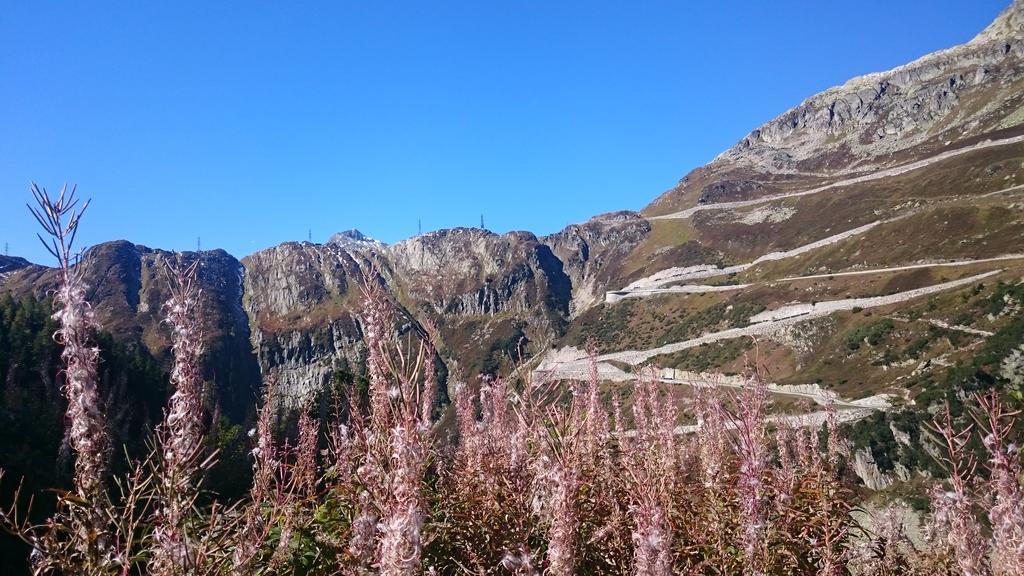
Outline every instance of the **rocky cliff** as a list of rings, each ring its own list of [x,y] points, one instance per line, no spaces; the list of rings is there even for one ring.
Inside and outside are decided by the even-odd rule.
[[[608,284],[623,273],[623,265],[627,257],[649,237],[651,224],[637,213],[623,211],[597,216],[584,223],[571,225],[559,232],[541,239],[561,262],[571,286],[570,314],[574,317],[603,300]]]
[[[162,304],[169,297],[163,271],[166,260],[178,257],[175,253],[152,249],[122,240],[97,245],[86,252],[83,259],[90,300],[101,328],[131,346],[140,346],[156,359],[166,361],[169,356],[169,332],[163,322]],[[202,309],[204,313],[204,339],[207,349],[207,379],[215,389],[222,411],[239,422],[253,406],[258,393],[259,369],[251,350],[247,315],[242,308],[242,269],[239,261],[222,250],[181,254],[185,262],[198,258],[201,262],[198,279],[202,290]],[[59,281],[57,271],[51,268],[27,263],[21,259],[0,276],[0,288],[19,298],[30,293],[41,299],[51,295]]]
[[[726,198],[734,200],[786,190],[794,182],[800,185],[815,181],[815,177],[885,167],[1007,131],[1018,133],[1024,114],[1024,2],[1016,0],[992,24],[966,44],[933,53],[892,70],[860,76],[815,95],[759,127],[707,165],[686,176],[678,186],[658,198],[645,212],[652,214],[670,212],[700,198],[705,200]]]
[[[483,230],[462,228],[426,233],[390,246],[368,240],[356,231],[340,234],[326,244],[288,243],[243,258],[245,269],[245,304],[261,366],[297,398],[323,387],[335,375],[358,371],[362,360],[361,285],[368,281],[386,283],[407,316],[438,326],[440,334],[453,342],[463,340],[467,326],[481,322],[511,322],[520,327],[526,340],[550,340],[561,334],[568,319],[572,285],[552,249],[530,233],[516,232],[500,235]],[[492,345],[486,338],[474,344],[482,350]],[[466,370],[481,368],[470,364]]]

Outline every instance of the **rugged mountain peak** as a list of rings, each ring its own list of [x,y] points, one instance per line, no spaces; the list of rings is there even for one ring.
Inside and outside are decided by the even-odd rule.
[[[332,235],[328,241],[329,244],[333,244],[349,248],[380,248],[386,246],[385,244],[372,238],[367,236],[357,229],[350,229]]]
[[[813,96],[756,129],[709,164],[694,171],[644,211],[655,214],[681,210],[698,202],[741,200],[780,191],[777,184],[881,169],[974,142],[996,131],[1008,135],[1021,131],[1024,123],[1020,110],[1024,103],[1024,0],[1017,0],[970,42],[930,54],[907,64],[886,71],[861,75]]]
[[[848,165],[876,156],[887,155],[924,143],[944,131],[955,132],[945,140],[969,136],[999,115],[996,108],[1016,95],[1007,85],[1020,77],[1020,63],[1024,58],[1024,3],[1017,0],[971,42],[925,56],[911,63],[886,71],[859,76],[816,95],[757,129],[721,156],[720,160],[742,161],[773,172],[796,172],[821,167],[822,162],[807,162],[828,152],[843,154]],[[983,93],[988,106],[963,107],[965,97]],[[1001,86],[989,88],[995,79],[1001,80]],[[1001,46],[991,46],[997,40]]]
[[[969,44],[978,44],[1020,37],[1024,36],[1024,0],[1014,0],[1012,4],[1008,7],[987,27],[972,40]]]
[[[410,240],[422,239],[425,240],[437,239],[446,240],[456,240],[482,237],[497,236],[497,234],[486,229],[474,227],[454,227],[452,228],[445,228],[427,232],[409,239]]]
[[[495,338],[544,341],[559,336],[567,319],[571,287],[558,259],[530,232],[498,234],[478,228],[456,228],[428,232],[385,247],[354,231],[335,236],[329,244],[287,243],[244,257],[245,306],[251,322],[253,341],[263,370],[280,384],[287,404],[294,404],[328,384],[335,375],[360,367],[363,357],[360,286],[368,277],[383,281],[410,317],[436,321],[446,347],[483,347],[484,353]],[[465,366],[479,371],[481,356]]]
[[[6,274],[31,265],[31,263],[23,258],[0,255],[0,274]]]
[[[602,224],[607,225],[612,225],[635,220],[642,217],[635,211],[627,210],[620,210],[611,212],[603,213],[592,217],[586,221],[583,225],[592,224],[598,225]]]
[[[537,244],[536,237],[531,234],[514,232],[499,235],[485,229],[460,227],[433,231],[398,242],[389,248],[389,254],[395,265],[408,271],[424,272],[446,279],[469,277],[481,277],[491,274],[500,274],[509,263],[522,257],[524,244]]]

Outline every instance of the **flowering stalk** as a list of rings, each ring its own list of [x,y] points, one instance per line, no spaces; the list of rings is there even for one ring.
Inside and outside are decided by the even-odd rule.
[[[160,503],[157,513],[157,525],[153,533],[154,548],[149,570],[156,575],[183,574],[193,569],[195,558],[186,528],[198,490],[197,477],[200,470],[203,440],[202,419],[203,415],[201,357],[203,349],[199,309],[200,292],[196,277],[199,261],[185,267],[180,264],[166,264],[170,296],[165,305],[166,314],[165,321],[171,328],[172,349],[174,361],[171,373],[171,382],[175,389],[170,398],[163,422],[157,432],[162,457],[159,484]]]
[[[756,374],[750,377],[739,399],[738,412],[731,414],[732,425],[736,428],[735,450],[739,458],[739,469],[737,479],[737,491],[740,499],[741,549],[750,574],[764,574],[767,550],[766,541],[767,517],[764,502],[766,491],[764,476],[767,469],[767,456],[766,433],[764,423],[764,408],[766,400],[766,387],[762,379]]]
[[[591,350],[589,373],[583,401],[585,422],[583,428],[582,450],[591,465],[596,467],[607,463],[605,451],[609,433],[608,414],[600,398],[600,378],[596,353]]]
[[[475,408],[469,386],[461,381],[453,381],[451,388],[454,394],[454,405],[456,421],[458,429],[458,444],[456,452],[457,465],[467,473],[459,475],[456,479],[461,485],[463,481],[472,482],[472,478],[481,468],[481,454],[485,440],[482,433],[483,427],[477,420]]]
[[[369,491],[362,504],[372,496],[379,514],[375,567],[380,574],[398,575],[415,574],[419,569],[422,553],[421,532],[425,516],[422,486],[426,469],[432,401],[436,383],[433,373],[435,350],[425,335],[413,352],[404,348],[395,335],[394,307],[380,284],[368,283],[362,288],[365,301],[365,338],[368,351],[367,360],[370,383],[370,416],[366,460],[360,470],[377,479],[375,490]],[[367,549],[369,534],[364,530],[354,530],[352,548]],[[374,512],[367,506],[357,516],[356,526],[365,526]]]
[[[88,200],[78,210],[74,186],[69,193],[65,184],[56,200],[51,199],[45,190],[33,183],[32,191],[38,207],[28,207],[48,236],[49,241],[38,235],[41,242],[58,261],[61,283],[55,294],[55,304],[58,308],[54,316],[61,324],[54,338],[64,346],[61,356],[65,366],[64,394],[68,402],[67,413],[69,442],[76,455],[74,481],[74,490],[79,499],[86,502],[84,525],[74,519],[73,536],[81,553],[101,564],[108,544],[106,521],[107,496],[104,489],[111,445],[97,387],[97,367],[100,350],[90,344],[90,337],[97,327],[91,307],[85,297],[84,267],[80,261],[80,254],[73,253],[73,246],[81,217],[88,206]]]
[[[298,425],[298,438],[296,446],[296,461],[292,472],[295,488],[301,496],[308,498],[315,496],[319,479],[317,453],[320,430],[320,421],[311,414],[311,407],[307,406],[299,416]]]
[[[262,404],[257,415],[257,426],[249,433],[256,436],[256,447],[252,450],[253,462],[253,479],[249,494],[249,505],[245,507],[238,531],[237,541],[232,552],[230,573],[234,576],[248,575],[254,572],[261,544],[266,540],[271,528],[271,519],[276,515],[275,511],[277,500],[274,495],[274,485],[280,465],[277,451],[272,434],[273,405],[275,388],[273,381],[268,381],[265,385]],[[270,507],[268,511],[264,511],[264,506]]]
[[[969,483],[974,476],[978,464],[968,448],[974,425],[969,425],[959,431],[955,430],[951,413],[947,404],[943,419],[930,423],[931,430],[940,436],[943,442],[944,454],[939,458],[949,475],[951,491],[942,491],[937,485],[932,494],[933,514],[933,531],[944,532],[946,542],[963,574],[967,576],[987,576],[991,573],[986,560],[986,543],[981,534],[980,526],[974,516],[972,499],[969,493]]]
[[[997,576],[1024,574],[1024,491],[1020,486],[1021,468],[1018,447],[1009,440],[1015,419],[1022,411],[1007,409],[1000,399],[994,390],[978,398],[981,413],[974,418],[984,434],[983,443],[990,456],[988,464],[990,472],[989,486],[993,501],[988,514],[992,529],[992,571]]]
[[[632,441],[624,441],[624,455],[623,466],[630,481],[628,492],[631,500],[629,510],[633,523],[631,538],[633,546],[633,573],[639,576],[667,576],[672,573],[672,554],[673,536],[668,516],[672,495],[677,463],[675,436],[676,414],[674,406],[660,393],[654,375],[647,373],[638,380],[633,409],[636,428]]]
[[[696,433],[697,457],[699,468],[697,477],[702,494],[703,512],[701,518],[707,528],[697,531],[697,537],[702,541],[709,543],[718,563],[724,563],[732,544],[729,539],[727,523],[728,487],[726,483],[731,472],[729,468],[730,440],[727,428],[727,414],[722,402],[721,393],[713,382],[711,387],[707,388],[694,384],[696,397],[694,406],[698,425]]]
[[[813,553],[819,560],[819,576],[840,576],[845,573],[847,554],[846,548],[848,531],[847,516],[849,512],[849,506],[841,496],[837,470],[839,465],[840,457],[846,455],[847,448],[838,430],[838,415],[834,402],[829,401],[827,405],[826,429],[828,434],[826,447],[827,455],[827,465],[817,467],[812,471],[813,479],[811,483],[815,490],[819,528],[817,536],[813,543]]]
[[[631,509],[636,525],[632,535],[634,547],[634,573],[638,576],[669,576],[672,572],[672,564],[671,547],[672,543],[671,530],[663,503],[657,497],[657,490],[637,487],[637,504]]]
[[[390,458],[392,495],[384,510],[380,528],[381,537],[378,549],[379,573],[389,575],[412,575],[417,573],[422,552],[421,533],[424,517],[421,487],[426,461],[425,446],[416,427],[410,427],[406,421],[392,429]]]
[[[547,534],[548,543],[547,558],[548,570],[544,573],[556,576],[569,576],[575,573],[576,561],[576,545],[578,529],[578,515],[575,505],[577,494],[581,486],[580,469],[577,460],[578,456],[576,444],[579,430],[570,429],[572,419],[563,415],[555,416],[552,429],[548,431],[547,458],[541,460],[542,464],[550,467],[544,477],[548,486],[547,511],[549,523]]]
[[[776,427],[776,445],[779,458],[779,465],[774,472],[776,508],[783,509],[793,502],[795,486],[797,479],[797,471],[793,451],[793,444],[794,430],[788,423],[782,423]]]

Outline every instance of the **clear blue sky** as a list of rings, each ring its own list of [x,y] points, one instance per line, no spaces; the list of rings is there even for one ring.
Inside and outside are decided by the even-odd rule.
[[[204,248],[222,247],[239,257],[286,240],[324,240],[333,232],[353,227],[389,243],[415,234],[419,218],[425,230],[478,223],[481,212],[492,230],[528,229],[542,235],[608,210],[641,208],[693,168],[707,162],[752,129],[816,92],[858,74],[889,68],[934,50],[966,41],[988,24],[1010,0],[869,0],[861,2],[680,0],[671,2],[535,1],[398,2],[362,0],[307,3],[297,10],[285,2],[189,2],[5,2],[0,19],[0,243],[9,242],[11,254],[50,263],[34,237],[35,225],[24,206],[33,179],[52,190],[69,180],[94,201],[82,233],[86,243],[123,238],[154,247],[191,250],[200,235]]]

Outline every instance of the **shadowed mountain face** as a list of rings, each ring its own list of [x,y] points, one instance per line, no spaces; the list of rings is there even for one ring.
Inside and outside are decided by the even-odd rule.
[[[122,341],[140,348],[157,360],[168,361],[170,354],[170,331],[163,323],[163,304],[169,296],[164,271],[165,262],[176,257],[174,253],[151,249],[124,241],[116,241],[98,245],[88,250],[83,260],[89,289],[88,296],[102,330],[109,332]],[[202,264],[199,270],[207,359],[207,379],[213,384],[220,409],[233,420],[241,421],[253,406],[258,393],[259,369],[251,350],[248,320],[241,306],[242,290],[242,268],[238,260],[221,250],[199,253]],[[0,286],[19,300],[31,294],[40,299],[47,299],[59,283],[59,275],[55,269],[22,262],[23,266],[0,276]],[[186,262],[197,257],[196,253],[182,254]]]
[[[1018,0],[971,42],[927,56],[893,70],[859,77],[816,95],[755,130],[708,165],[694,170],[642,211],[607,214],[541,238],[527,232],[497,234],[478,229],[440,230],[387,246],[352,230],[335,235],[327,244],[287,243],[236,260],[220,250],[184,256],[200,259],[210,358],[209,375],[225,408],[240,415],[251,407],[261,377],[273,377],[293,406],[335,382],[348,382],[362,371],[361,284],[384,282],[411,323],[435,326],[444,362],[467,378],[505,371],[522,358],[591,346],[601,353],[641,352],[710,335],[713,344],[663,353],[625,356],[664,368],[737,371],[750,341],[713,335],[745,326],[767,310],[855,298],[888,297],[987,272],[995,275],[923,298],[897,297],[864,314],[837,305],[836,312],[762,332],[758,350],[779,382],[822,384],[850,397],[883,391],[909,398],[943,382],[944,374],[1018,319],[1021,305],[1015,291],[1024,271],[1021,260],[1003,257],[1024,251],[1024,4]],[[158,270],[170,253],[113,241],[90,250],[91,297],[103,325],[122,339],[138,342],[157,358],[167,358],[167,334],[160,322],[160,305],[167,294]],[[0,291],[45,295],[57,280],[52,270],[3,256],[0,260]],[[881,318],[893,327],[869,331]]]
[[[0,273],[5,275],[13,272],[19,269],[29,266],[30,264],[27,260],[18,257],[0,256]]]

